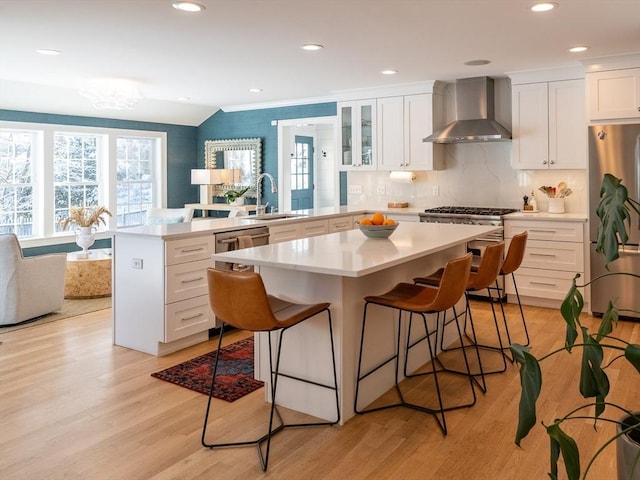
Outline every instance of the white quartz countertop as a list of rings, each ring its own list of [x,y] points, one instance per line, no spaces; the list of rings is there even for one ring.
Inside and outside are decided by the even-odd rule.
[[[559,221],[582,222],[588,221],[587,214],[583,213],[566,213],[558,214],[546,212],[530,212],[523,211],[519,212],[515,212],[504,216],[504,220],[512,220],[516,219],[531,220]]]
[[[358,229],[227,252],[212,255],[214,260],[295,270],[351,277],[360,277],[467,242],[481,235],[498,230],[501,227],[472,225],[400,222],[395,232],[387,239],[369,239]]]
[[[228,218],[209,218],[195,219],[191,222],[171,224],[145,225],[121,228],[108,232],[112,235],[124,235],[154,237],[161,239],[180,239],[205,234],[213,234],[228,231],[241,230],[261,226],[278,225],[309,220],[328,219],[348,215],[357,215],[379,211],[386,214],[416,214],[422,209],[393,208],[381,209],[373,208],[369,209],[343,206],[301,210],[289,212],[280,212],[280,215],[284,213],[294,215],[295,217],[271,219],[257,219],[253,216],[244,216]],[[279,216],[275,213],[274,217]]]

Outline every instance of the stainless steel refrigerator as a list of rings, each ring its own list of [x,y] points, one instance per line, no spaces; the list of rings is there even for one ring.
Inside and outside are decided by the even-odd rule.
[[[640,123],[619,125],[595,125],[589,127],[589,219],[591,274],[592,279],[607,272],[603,255],[595,251],[599,221],[596,212],[602,180],[605,173],[609,173],[621,179],[628,190],[629,196],[640,201]],[[606,309],[610,298],[619,308],[640,311],[640,280],[627,276],[611,276],[591,284],[591,308],[594,314],[602,314]],[[640,274],[640,222],[636,213],[631,211],[632,220],[628,243],[619,247],[620,258],[608,266],[610,271],[624,271]],[[620,312],[622,316],[640,320],[640,313]]]

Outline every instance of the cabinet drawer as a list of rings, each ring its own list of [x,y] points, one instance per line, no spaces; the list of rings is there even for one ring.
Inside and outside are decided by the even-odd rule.
[[[212,234],[206,236],[170,241],[166,242],[165,253],[165,265],[172,265],[199,260],[209,259],[214,252],[214,238]]]
[[[207,275],[206,270],[209,267],[213,267],[214,263],[211,259],[180,264],[166,267],[166,274],[165,303],[167,304],[206,294],[208,293]]]
[[[292,240],[298,238],[299,231],[298,224],[288,224],[290,225],[272,226],[269,227],[269,243],[277,243],[285,241]]]
[[[541,241],[539,240],[532,240],[527,242],[523,260],[521,265],[522,267],[564,271],[573,272],[580,272],[584,270],[584,252],[582,243]]]
[[[198,297],[171,304],[165,306],[165,343],[169,342],[208,330],[215,327],[215,317],[210,308],[208,295],[203,295]]]
[[[505,238],[511,238],[516,234],[528,231],[528,241],[535,240],[548,240],[566,242],[583,242],[584,237],[583,230],[585,225],[581,222],[534,221],[505,220],[504,226],[505,230]]]
[[[353,219],[350,215],[346,217],[343,217],[331,219],[328,221],[329,229],[329,233],[351,230],[354,226]]]
[[[526,296],[557,300],[563,300],[570,289],[572,285],[572,280],[577,272],[570,272],[554,271],[524,268],[520,268],[515,273],[518,291],[521,296]],[[511,295],[516,294],[511,276],[505,277],[506,285],[506,292]]]
[[[299,224],[299,238],[321,235],[329,233],[328,220],[319,220],[317,221],[303,222]]]

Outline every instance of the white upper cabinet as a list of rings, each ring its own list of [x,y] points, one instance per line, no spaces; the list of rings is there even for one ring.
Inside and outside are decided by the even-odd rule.
[[[587,74],[589,107],[589,117],[590,121],[609,120],[615,120],[629,118],[640,118],[640,68],[627,68],[618,70],[600,71]]]
[[[369,100],[342,102],[338,102],[338,113],[340,129],[340,170],[376,170],[376,99]]]
[[[416,94],[396,97],[379,98],[377,102],[378,115],[377,119],[378,155],[378,170],[436,170],[444,168],[443,145],[422,142],[422,139],[432,133],[437,119],[442,117],[442,96],[432,94]]]
[[[512,86],[512,167],[519,169],[584,169],[587,164],[587,145],[585,109],[585,93],[584,80],[578,79],[516,85]]]

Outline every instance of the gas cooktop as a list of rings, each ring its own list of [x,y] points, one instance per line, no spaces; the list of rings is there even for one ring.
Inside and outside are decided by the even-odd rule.
[[[425,209],[425,213],[432,214],[468,215],[497,216],[501,216],[518,211],[516,209],[493,207],[475,207],[453,206],[443,206],[440,207]]]

